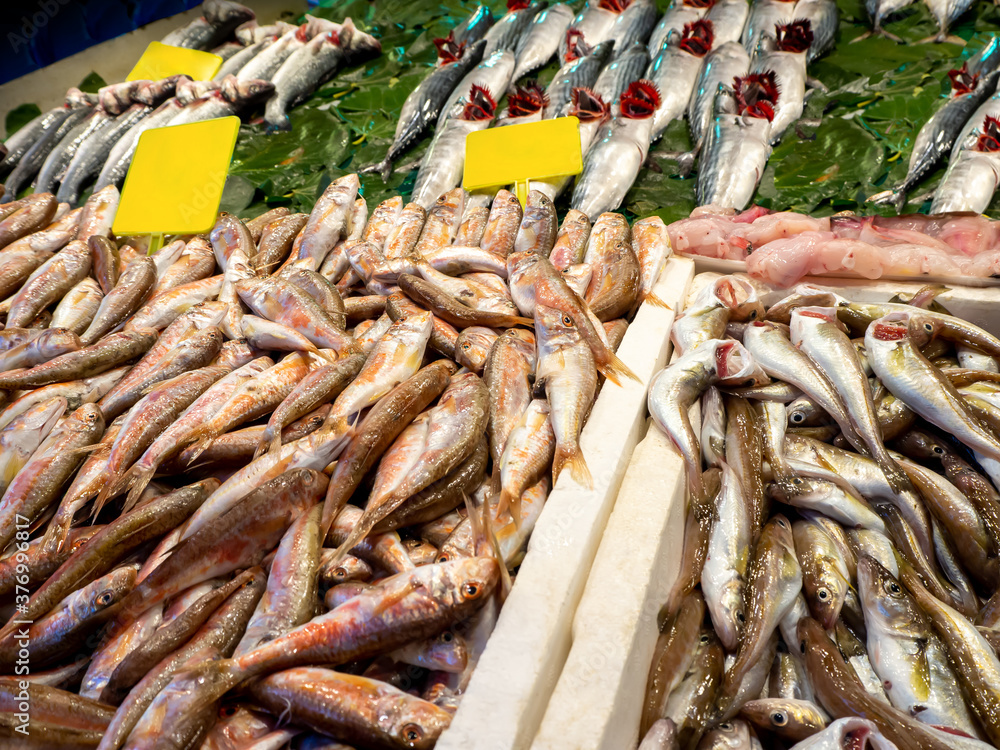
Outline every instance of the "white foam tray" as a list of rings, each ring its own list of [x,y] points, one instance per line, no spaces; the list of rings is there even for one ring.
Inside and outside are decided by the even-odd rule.
[[[536,750],[621,750],[635,747],[648,672],[658,631],[656,617],[676,578],[682,551],[685,500],[683,462],[670,441],[650,420],[646,436],[634,451],[583,594],[572,621],[572,645],[531,749]],[[1000,289],[957,287],[937,298],[950,311],[1000,336]],[[886,301],[899,292],[915,292],[922,284],[898,282],[870,282],[812,277],[810,282],[826,286],[853,300],[869,302]],[[761,286],[760,290],[767,305],[788,293]],[[696,275],[684,299],[717,274]]]
[[[643,382],[624,380],[621,388],[605,383],[580,438],[582,448],[593,477],[593,490],[575,484],[566,471],[550,495],[529,541],[528,550],[512,590],[452,724],[437,742],[437,750],[510,750],[528,747],[538,728],[572,643],[571,624],[632,452],[645,429],[646,411],[645,393],[651,377],[665,364],[669,349],[668,335],[673,319],[694,274],[694,264],[688,259],[670,258],[654,290],[672,309],[642,305],[617,352]]]

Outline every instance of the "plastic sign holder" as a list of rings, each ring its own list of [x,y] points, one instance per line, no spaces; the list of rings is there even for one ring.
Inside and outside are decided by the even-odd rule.
[[[217,73],[223,61],[219,55],[197,50],[175,47],[153,40],[146,49],[127,77],[125,81],[146,80],[157,80],[179,74],[185,74],[196,80],[208,81]]]
[[[462,187],[470,191],[488,188],[498,188],[512,183],[515,187],[515,193],[523,207],[526,203],[529,180],[547,181],[579,174],[583,167],[579,133],[579,120],[575,117],[565,117],[530,123],[513,125],[470,133],[466,138],[466,154]]]
[[[112,230],[117,235],[151,235],[150,254],[162,246],[163,234],[201,234],[209,231],[215,223],[240,124],[239,117],[231,116],[194,123],[150,129],[140,135],[136,151],[125,181]]]

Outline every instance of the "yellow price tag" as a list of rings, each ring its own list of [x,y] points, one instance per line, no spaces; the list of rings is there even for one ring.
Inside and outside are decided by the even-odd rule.
[[[144,80],[157,80],[179,74],[185,74],[196,80],[208,81],[218,72],[223,61],[220,56],[204,51],[176,47],[153,41],[148,46],[126,79],[127,81]]]
[[[520,124],[474,132],[467,135],[463,185],[469,191],[514,184],[517,195],[523,206],[526,200],[529,180],[551,180],[581,173],[583,165],[579,133],[579,120],[575,117],[564,117],[531,123]]]
[[[188,124],[150,129],[140,135],[134,157],[127,174],[112,230],[118,236],[150,234],[161,240],[163,234],[199,234],[209,231],[215,223],[240,124],[240,118],[232,116]]]

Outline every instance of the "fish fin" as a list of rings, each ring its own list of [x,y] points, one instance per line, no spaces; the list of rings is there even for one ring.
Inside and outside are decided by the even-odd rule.
[[[88,455],[94,452],[97,448],[101,447],[102,443],[98,443],[71,449],[65,452],[69,455]]]
[[[557,446],[553,463],[553,488],[564,467],[568,466],[573,480],[589,489],[593,489],[593,480],[579,445],[575,445],[572,449],[565,446]]]
[[[145,468],[137,469],[134,465],[126,475],[129,479],[127,488],[128,493],[123,508],[123,513],[135,507],[155,473],[156,467]]]
[[[114,482],[107,482],[98,494],[94,502],[94,508],[92,514],[92,519],[96,519],[107,502],[115,497],[114,488]]]
[[[519,522],[519,518],[514,516],[514,512],[513,507],[519,498],[515,499],[509,491],[505,489],[501,489],[497,505],[497,511],[498,515],[509,511],[517,526]]]
[[[598,366],[598,368],[605,377],[616,385],[621,386],[622,384],[619,378],[623,376],[627,377],[639,383],[642,382],[638,375],[631,370],[618,356],[609,349],[610,357],[610,362]]]
[[[476,548],[476,554],[485,555],[487,550],[481,550],[481,546],[487,546],[489,550],[497,561],[501,578],[501,585],[498,593],[501,603],[505,600],[512,587],[512,581],[497,538],[493,524],[488,502],[486,502],[483,509],[481,530],[484,544],[480,545],[477,541]],[[472,504],[468,496],[463,493],[467,507],[472,515]]]
[[[650,305],[660,307],[671,311],[671,306],[664,301],[655,294],[651,292],[645,296],[644,301],[649,303]]]
[[[189,467],[193,464],[203,452],[209,448],[214,441],[214,437],[210,435],[206,435],[198,439],[189,449],[191,452],[189,460]]]
[[[501,487],[501,480],[500,471],[498,466],[494,466],[492,471],[491,478],[490,492],[494,495],[500,493]]]
[[[534,328],[534,320],[530,318],[513,316],[511,319],[514,325],[520,325],[525,326],[530,328]]]
[[[688,177],[693,171],[697,155],[697,148],[691,151],[679,154],[676,159],[678,167],[678,175],[682,177]]]

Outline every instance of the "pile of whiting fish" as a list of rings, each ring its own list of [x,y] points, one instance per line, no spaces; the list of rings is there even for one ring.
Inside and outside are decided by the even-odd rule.
[[[695,149],[681,158],[686,172],[702,152],[698,183],[700,202],[741,209],[750,202],[772,147],[802,114],[806,92],[806,64],[831,48],[839,19],[834,0],[754,0],[684,0],[673,3],[658,22],[655,0],[590,0],[575,17],[568,5],[509,0],[507,13],[495,23],[481,6],[447,38],[435,40],[439,53],[438,63],[404,103],[393,143],[381,163],[372,167],[387,178],[393,163],[432,126],[434,137],[420,164],[412,199],[426,208],[443,192],[462,183],[465,136],[482,129],[572,115],[579,119],[584,168],[572,191],[571,206],[592,219],[619,207],[645,163],[650,147],[673,121],[687,116]],[[545,89],[527,77],[555,57],[561,66]],[[530,184],[553,200],[570,186],[572,178]],[[508,107],[499,113],[498,102],[506,92]]]
[[[208,0],[203,7],[204,15],[167,36],[163,42],[177,47],[205,49],[235,34],[236,42],[227,42],[213,51],[227,58],[212,81],[196,81],[182,74],[156,81],[142,80],[107,85],[94,96],[70,88],[63,104],[39,115],[11,136],[4,144],[6,151],[0,164],[0,176],[6,177],[0,201],[11,202],[29,185],[36,193],[55,192],[57,200],[75,205],[92,181],[95,192],[111,185],[120,186],[124,181],[142,133],[153,128],[194,123],[220,117],[246,114],[266,100],[264,118],[270,130],[290,128],[287,110],[309,95],[343,64],[364,60],[381,53],[379,41],[356,28],[349,17],[341,24],[309,16],[300,27],[281,22],[271,26],[258,26],[250,9],[228,0]]]
[[[689,218],[674,222],[667,227],[674,251],[695,256],[745,262],[746,272],[756,279],[786,289],[807,275],[831,274],[875,279],[885,276],[908,277],[932,276],[960,281],[966,277],[1000,277],[1000,223],[982,215],[967,213],[932,215],[914,214],[892,217],[840,214],[830,217],[816,217],[790,212],[774,212],[755,206],[740,214],[709,206],[696,209]]]
[[[460,188],[444,195],[429,211],[392,197],[369,212],[354,174],[331,183],[308,216],[277,208],[245,223],[223,212],[209,235],[179,238],[148,256],[139,240],[110,236],[118,192],[106,187],[76,211],[43,193],[0,208],[0,305],[6,320],[0,335],[0,600],[5,624],[0,633],[0,743],[5,747],[193,748],[282,747],[295,735],[299,748],[342,747],[431,747],[449,722],[483,648],[548,490],[566,467],[584,485],[590,477],[577,439],[604,376],[615,383],[633,374],[614,354],[632,312],[647,299],[669,253],[666,228],[658,218],[628,224],[620,214],[604,214],[594,226],[574,212],[559,227],[551,201],[532,191],[524,211],[514,195],[500,190],[489,209],[471,205]]]
[[[924,288],[907,303],[856,303],[822,288],[802,285],[766,309],[746,278],[702,275],[704,282],[671,332],[679,356],[653,379],[647,403],[655,421],[677,446],[686,467],[688,493],[682,562],[664,610],[642,711],[641,749],[743,747],[954,749],[988,748],[1000,744],[1000,469],[1000,339],[934,304],[935,290]],[[690,414],[700,404],[700,422]]]

